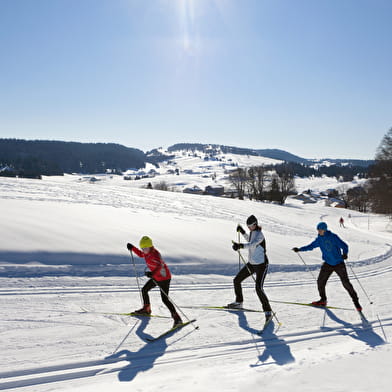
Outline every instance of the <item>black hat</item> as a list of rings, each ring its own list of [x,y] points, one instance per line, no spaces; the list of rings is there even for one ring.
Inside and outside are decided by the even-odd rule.
[[[252,216],[249,216],[246,222],[247,226],[250,226],[258,223],[257,220],[257,219],[254,215],[250,215]]]

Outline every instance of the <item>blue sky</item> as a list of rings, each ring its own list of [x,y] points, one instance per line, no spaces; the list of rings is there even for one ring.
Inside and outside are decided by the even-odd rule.
[[[392,1],[388,0],[0,0],[0,137],[118,143],[145,151],[182,142],[212,143],[253,148],[279,148],[307,158],[349,158],[372,159],[378,146],[392,124]]]

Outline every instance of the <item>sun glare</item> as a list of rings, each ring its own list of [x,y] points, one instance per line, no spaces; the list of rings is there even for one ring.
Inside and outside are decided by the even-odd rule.
[[[179,4],[180,19],[181,35],[181,43],[183,50],[190,54],[194,53],[195,47],[196,38],[195,23],[195,0],[178,0]]]

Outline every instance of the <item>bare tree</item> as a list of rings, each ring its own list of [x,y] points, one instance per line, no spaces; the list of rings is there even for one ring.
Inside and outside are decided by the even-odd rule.
[[[360,211],[361,212],[366,213],[368,209],[369,200],[368,196],[368,192],[366,188],[367,187],[365,187],[359,186],[348,189],[345,196],[345,201],[348,206],[348,208]]]
[[[293,172],[287,165],[283,165],[280,169],[277,174],[277,179],[280,195],[280,199],[278,200],[280,204],[284,204],[286,200],[289,195],[295,192],[295,187],[294,176]]]
[[[169,187],[167,183],[164,181],[163,181],[158,182],[160,183],[154,184],[154,188],[152,188],[156,190],[169,191]]]
[[[376,162],[370,171],[371,180],[369,181],[370,185],[369,190],[369,197],[373,211],[379,213],[384,213],[392,216],[392,127],[383,138],[378,148],[376,156]]]
[[[243,200],[244,198],[246,183],[246,172],[243,168],[238,168],[231,172],[230,176],[229,174],[229,179],[231,183],[234,187],[237,192],[238,196],[240,200]]]
[[[257,200],[263,200],[264,196],[267,179],[267,172],[264,166],[258,166],[256,167],[252,167],[248,169],[247,174],[247,186],[250,198],[253,198]]]

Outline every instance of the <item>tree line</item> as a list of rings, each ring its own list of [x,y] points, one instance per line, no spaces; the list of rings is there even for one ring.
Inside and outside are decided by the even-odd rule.
[[[270,165],[256,166],[248,168],[238,168],[229,174],[229,179],[236,192],[237,196],[242,200],[245,196],[251,199],[265,201],[273,201],[283,205],[289,194],[296,194],[295,183],[295,177],[320,177],[325,176],[338,178],[342,181],[352,181],[354,177],[363,178],[367,178],[368,172],[368,168],[361,166],[342,165],[322,166],[317,168],[303,164],[292,162],[287,162],[276,165]]]
[[[375,164],[370,167],[370,179],[367,187],[364,191],[368,194],[369,203],[372,211],[379,213],[389,214],[392,218],[392,128],[390,128],[386,135],[383,138],[377,150],[375,160]]]
[[[109,169],[116,173],[131,168],[139,168],[144,167],[146,158],[144,153],[140,150],[123,146],[118,144],[108,143],[85,143],[54,141],[40,141],[42,140],[31,141],[16,139],[0,139],[0,168],[2,168],[0,175],[7,176],[15,176],[33,178],[39,178],[43,175],[62,175],[65,173],[72,173],[93,174],[106,172]]]
[[[345,201],[348,208],[364,212],[370,211],[392,215],[392,127],[383,138],[377,150],[374,163],[370,166],[337,164],[329,166],[315,166],[302,163],[288,162],[278,165],[271,165],[247,168],[236,168],[229,176],[239,198],[247,197],[251,199],[273,201],[283,204],[289,194],[295,193],[295,177],[325,176],[339,178],[343,181],[350,181],[355,177],[368,179],[364,185],[351,188],[337,195]],[[31,141],[16,139],[0,139],[0,175],[39,178],[43,175],[62,175],[66,173],[73,173],[92,174],[105,172],[109,169],[116,174],[130,168],[141,169],[150,158],[140,150],[111,143],[86,143],[51,141]],[[205,145],[185,145],[181,147],[204,148]],[[163,160],[163,156],[158,159]]]
[[[377,150],[374,163],[368,167],[349,165],[337,165],[314,167],[293,162],[289,162],[278,165],[270,165],[245,168],[238,168],[229,175],[230,181],[237,195],[241,200],[245,198],[277,202],[283,205],[288,195],[296,193],[295,186],[295,177],[325,176],[337,178],[345,182],[352,181],[354,177],[367,179],[364,185],[353,187],[340,192],[336,191],[329,196],[341,198],[345,203],[347,208],[364,212],[371,212],[386,214],[392,216],[392,127],[383,138]]]
[[[295,185],[293,172],[288,169],[288,165],[279,165],[279,170],[276,166],[274,171],[271,168],[266,166],[256,166],[248,168],[238,168],[231,172],[229,176],[229,179],[234,188],[239,199],[243,200],[245,196],[252,200],[269,201],[277,202],[282,205],[290,194],[295,194]]]
[[[346,203],[346,206],[351,209],[366,213],[367,212],[386,214],[392,218],[392,127],[383,138],[377,150],[375,158],[375,163],[368,168],[368,179],[364,185],[351,188],[339,195]]]

